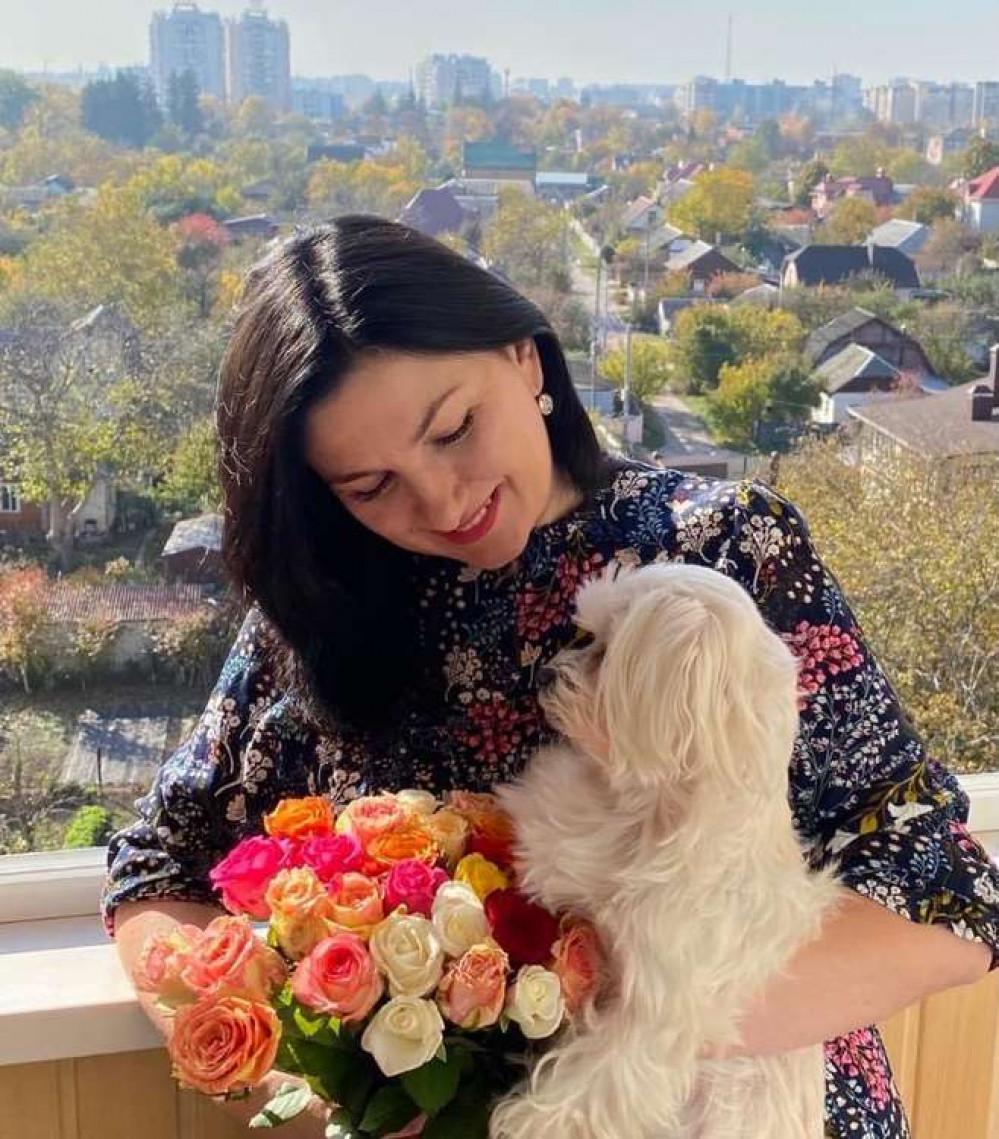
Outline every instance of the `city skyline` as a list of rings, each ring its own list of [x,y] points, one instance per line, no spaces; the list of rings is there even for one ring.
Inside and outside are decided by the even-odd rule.
[[[833,11],[804,8],[787,0],[756,0],[754,15],[745,12],[746,0],[703,0],[697,6],[620,0],[612,12],[594,0],[551,0],[540,13],[526,0],[508,0],[501,27],[488,17],[496,10],[469,0],[459,8],[439,0],[404,6],[397,0],[373,0],[351,11],[311,0],[273,0],[265,6],[270,16],[290,23],[292,72],[303,77],[363,72],[377,79],[407,79],[421,56],[436,52],[484,55],[499,72],[509,68],[511,76],[571,77],[578,83],[681,83],[697,75],[725,76],[728,14],[734,15],[733,75],[751,82],[779,78],[801,83],[840,71],[857,75],[870,85],[898,76],[966,82],[999,77],[993,46],[999,39],[999,6],[992,0],[965,0],[960,22],[945,17],[937,0],[885,0],[873,10],[867,0],[842,0]],[[95,0],[87,7],[74,0],[38,0],[3,15],[0,66],[35,72],[147,63],[151,14],[173,7],[155,0]],[[239,15],[250,6],[243,0],[221,0],[198,5],[225,18]],[[385,35],[395,25],[399,35]]]

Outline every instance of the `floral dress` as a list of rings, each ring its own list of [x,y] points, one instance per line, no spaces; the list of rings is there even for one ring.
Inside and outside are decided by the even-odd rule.
[[[581,583],[613,562],[628,566],[675,560],[711,567],[741,583],[800,660],[803,693],[800,728],[789,771],[789,793],[795,820],[815,866],[833,864],[847,885],[913,921],[943,923],[961,937],[987,943],[999,964],[999,873],[965,828],[969,803],[954,777],[925,753],[898,705],[893,689],[872,656],[836,582],[817,556],[802,517],[785,499],[759,483],[718,481],[627,463],[614,467],[605,485],[573,514],[534,530],[519,560],[497,571],[478,571],[450,561],[412,556],[419,588],[418,641],[423,667],[392,733],[376,743],[357,730],[321,731],[273,680],[266,650],[271,633],[259,613],[251,610],[193,735],[164,763],[149,793],[137,803],[141,817],[111,840],[104,908],[106,917],[122,901],[153,898],[214,900],[207,872],[238,840],[259,829],[261,816],[284,796],[329,792],[338,805],[369,791],[407,787],[484,790],[519,773],[537,747],[553,739],[535,697],[539,668],[573,639],[573,600]],[[896,1139],[910,1134],[880,1037],[872,1026],[826,1044],[827,1136],[849,1139]]]

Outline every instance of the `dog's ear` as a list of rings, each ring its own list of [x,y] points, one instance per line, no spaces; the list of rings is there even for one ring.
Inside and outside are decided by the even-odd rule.
[[[712,570],[679,566],[662,568],[647,577],[647,590],[636,592],[607,645],[597,687],[598,714],[607,736],[609,775],[615,780],[640,782],[663,790],[704,778],[730,785],[752,785],[765,794],[776,780],[784,779],[796,728],[796,665],[789,651],[766,626],[750,598],[733,582]]]

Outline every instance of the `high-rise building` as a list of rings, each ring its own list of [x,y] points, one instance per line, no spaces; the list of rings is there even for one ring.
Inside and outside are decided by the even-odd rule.
[[[415,68],[415,89],[417,98],[429,107],[445,106],[464,98],[486,100],[495,94],[490,65],[486,59],[467,55],[453,55],[433,54],[420,61]]]
[[[284,20],[271,20],[261,7],[249,8],[239,19],[226,20],[227,64],[227,88],[230,102],[237,103],[250,96],[262,97],[276,111],[288,111],[291,107],[290,44],[288,26]]]
[[[158,12],[153,15],[150,26],[150,70],[155,91],[161,102],[166,100],[171,75],[190,71],[194,74],[201,92],[221,98],[225,96],[224,42],[222,23],[218,13],[202,12],[195,3],[177,3],[170,12]]]
[[[989,81],[987,82],[978,82],[975,87],[973,109],[973,126],[999,126],[999,82]]]

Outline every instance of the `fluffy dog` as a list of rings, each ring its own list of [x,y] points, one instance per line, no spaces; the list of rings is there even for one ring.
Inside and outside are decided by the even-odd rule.
[[[796,661],[779,637],[769,630],[747,592],[717,571],[664,563],[596,580],[580,590],[577,620],[593,642],[559,655],[541,700],[550,721],[567,742],[539,752],[519,781],[496,790],[517,826],[517,864],[523,890],[550,908],[584,914],[596,925],[608,956],[612,983],[538,1062],[525,1085],[498,1105],[491,1122],[491,1139],[820,1139],[823,1133],[824,1069],[821,1045],[769,1058],[703,1059],[709,1049],[739,1042],[739,1015],[803,943],[815,937],[840,891],[828,872],[809,873],[788,804],[788,768],[798,721]]]

